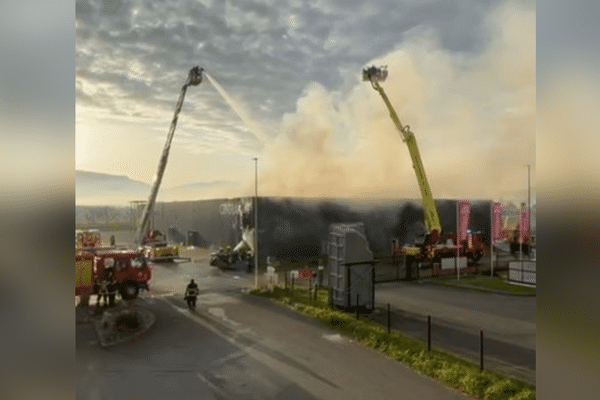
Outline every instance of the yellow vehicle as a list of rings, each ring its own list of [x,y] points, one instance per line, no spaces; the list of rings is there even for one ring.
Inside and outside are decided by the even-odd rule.
[[[154,262],[159,261],[171,261],[180,257],[178,245],[169,245],[164,234],[157,230],[152,231],[148,231],[143,240],[144,246],[144,257],[149,260]]]
[[[97,248],[101,246],[102,242],[100,231],[96,229],[90,229],[88,230],[76,230],[75,235],[75,245],[76,249],[93,248]]]

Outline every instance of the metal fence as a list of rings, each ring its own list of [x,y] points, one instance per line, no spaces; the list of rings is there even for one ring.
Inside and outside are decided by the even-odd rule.
[[[481,369],[492,369],[501,371],[535,385],[536,367],[536,354],[535,350],[512,344],[489,336],[498,336],[491,332],[487,332],[468,321],[462,323],[435,318],[430,316],[396,308],[384,303],[377,303],[375,312],[363,316],[391,329],[425,342],[429,350],[433,347],[454,353],[480,365]]]
[[[536,261],[524,260],[520,261],[509,262],[508,280],[513,282],[534,285],[536,285]]]

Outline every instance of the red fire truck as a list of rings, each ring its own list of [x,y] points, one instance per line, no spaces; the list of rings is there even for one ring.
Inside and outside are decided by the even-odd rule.
[[[95,294],[98,294],[98,285],[103,280],[107,280],[113,277],[117,283],[119,292],[122,298],[126,300],[136,298],[140,290],[149,290],[148,282],[151,278],[151,271],[140,251],[124,250],[100,250],[89,249],[89,250],[77,250],[75,263],[76,269],[76,296]]]
[[[102,243],[102,239],[99,230],[95,229],[88,229],[86,230],[76,230],[76,234],[75,238],[76,248],[80,249],[93,247],[95,248],[99,247]]]

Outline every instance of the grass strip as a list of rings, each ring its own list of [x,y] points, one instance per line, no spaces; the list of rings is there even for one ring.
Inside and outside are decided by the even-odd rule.
[[[261,288],[249,292],[254,295],[275,299],[291,306],[299,311],[320,321],[326,325],[342,332],[355,341],[359,342],[407,365],[412,368],[479,399],[490,400],[534,400],[536,396],[536,387],[494,371],[481,371],[479,366],[454,355],[433,349],[427,352],[427,344],[396,332],[387,333],[387,328],[376,322],[363,318],[356,320],[356,315],[329,308],[329,293],[324,290],[319,292],[316,300],[303,288],[295,288],[294,292],[276,286],[272,292]]]
[[[499,277],[492,277],[485,275],[466,275],[459,278],[458,280],[456,276],[435,277],[423,279],[424,282],[464,288],[504,294],[514,295],[535,296],[536,294],[536,287],[523,286],[511,284]]]

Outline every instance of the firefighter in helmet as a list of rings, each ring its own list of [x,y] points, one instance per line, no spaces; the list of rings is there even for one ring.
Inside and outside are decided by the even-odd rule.
[[[107,286],[108,296],[109,306],[112,307],[115,305],[115,301],[117,293],[118,286],[116,281],[112,275],[109,282]]]
[[[99,283],[99,287],[97,301],[96,305],[100,307],[102,302],[105,306],[107,306],[108,302],[108,294],[109,296],[108,289],[108,280],[104,279]]]
[[[196,305],[196,300],[199,293],[199,290],[197,284],[193,281],[195,280],[191,279],[190,283],[187,285],[185,293],[185,299],[187,303],[189,309],[191,310],[195,309]]]

